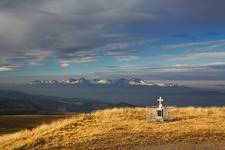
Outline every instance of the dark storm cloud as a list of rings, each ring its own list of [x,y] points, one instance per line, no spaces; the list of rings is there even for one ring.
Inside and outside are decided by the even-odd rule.
[[[110,43],[111,35],[124,38],[129,38],[123,30],[130,26],[133,26],[139,23],[151,22],[153,23],[162,22],[174,24],[190,23],[191,24],[221,24],[225,23],[225,0],[141,0],[129,0],[125,1],[119,0],[110,1],[102,0],[37,0],[33,1],[29,0],[1,0],[0,5],[0,54],[4,61],[15,65],[17,61],[29,62],[33,64],[39,63],[47,59],[55,58],[65,62],[68,59],[72,61],[86,60],[85,58],[96,60],[96,54],[92,54],[99,48],[104,47]],[[121,48],[120,53],[118,49],[104,49],[112,55],[128,55],[133,53],[128,44],[127,48]],[[80,53],[82,50],[82,56]]]

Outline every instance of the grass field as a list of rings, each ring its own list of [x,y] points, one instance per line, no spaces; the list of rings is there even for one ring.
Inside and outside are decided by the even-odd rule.
[[[43,125],[31,130],[27,130],[11,134],[0,136],[0,149],[70,149],[181,149],[195,149],[221,149],[225,148],[225,107],[217,108],[198,108],[188,107],[186,108],[176,108],[170,109],[169,115],[174,120],[170,122],[148,122],[146,118],[146,112],[145,108],[128,108],[100,110],[89,114],[81,114],[68,119],[57,121],[50,124]],[[153,113],[152,109],[149,113]]]
[[[71,114],[61,114],[59,115],[0,115],[0,135],[2,135],[16,132],[22,130],[27,129],[31,129],[36,127],[42,124],[46,123],[50,123],[59,119],[63,119],[67,118],[71,116]]]

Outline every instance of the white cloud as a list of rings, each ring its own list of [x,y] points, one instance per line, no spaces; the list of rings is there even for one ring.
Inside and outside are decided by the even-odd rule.
[[[140,59],[141,58],[137,56],[133,56],[130,55],[126,56],[117,56],[113,57],[115,58],[119,61],[131,61]]]
[[[64,68],[65,68],[69,67],[69,64],[67,63],[62,63],[60,66]]]
[[[176,61],[186,61],[201,60],[208,60],[212,59],[210,60],[214,59],[218,60],[223,59],[224,61],[225,57],[225,52],[220,52],[216,51],[218,52],[205,52],[195,53],[185,54],[181,55],[169,56],[169,60]]]
[[[35,64],[39,64],[47,58],[51,53],[50,51],[37,49],[38,50],[31,50],[24,53],[24,56],[26,60],[28,60],[29,63],[35,65]]]
[[[203,47],[208,49],[213,48],[211,49],[216,48],[223,48],[225,45],[225,40],[223,39],[221,40],[211,40],[207,41],[193,42],[183,43],[173,44],[165,45],[161,45],[160,48],[173,49],[188,48],[186,49],[196,48],[198,47],[202,49]]]
[[[7,66],[0,66],[0,72],[4,72],[13,70],[14,68],[15,67]]]
[[[61,62],[63,64],[80,63],[84,63],[98,61],[99,60],[98,57],[94,56],[78,56],[80,57],[66,59],[62,59]]]

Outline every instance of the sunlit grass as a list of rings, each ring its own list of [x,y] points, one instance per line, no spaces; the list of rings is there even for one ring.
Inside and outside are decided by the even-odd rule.
[[[26,130],[13,134],[5,135],[0,137],[0,149],[17,149],[21,148],[28,149],[34,148],[38,149],[51,148],[67,149],[71,148],[84,149],[100,149],[118,148],[139,145],[149,145],[181,143],[191,143],[216,142],[225,141],[225,107],[215,108],[217,107],[203,108],[185,107],[187,108],[171,108],[169,111],[169,116],[175,121],[167,122],[147,122],[146,108],[118,108],[102,110],[87,114],[81,114],[69,119],[66,119],[49,124],[42,125],[32,130]],[[152,109],[149,113],[153,113]]]

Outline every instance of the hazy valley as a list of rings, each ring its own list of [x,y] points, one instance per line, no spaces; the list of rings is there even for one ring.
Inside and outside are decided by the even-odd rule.
[[[83,78],[79,79],[64,80],[60,82],[55,80],[38,80],[29,84],[4,84],[0,85],[0,89],[5,89],[23,92],[28,93],[34,95],[43,95],[59,97],[67,98],[71,98],[71,100],[81,99],[93,101],[100,101],[106,103],[126,103],[139,106],[154,105],[155,101],[159,96],[163,96],[166,100],[166,105],[181,106],[220,106],[225,104],[225,90],[219,90],[221,91],[199,88],[193,88],[169,82],[164,83],[164,82],[159,83],[149,82],[139,79],[127,79],[109,80],[111,81],[103,80],[95,80],[95,82]]]

